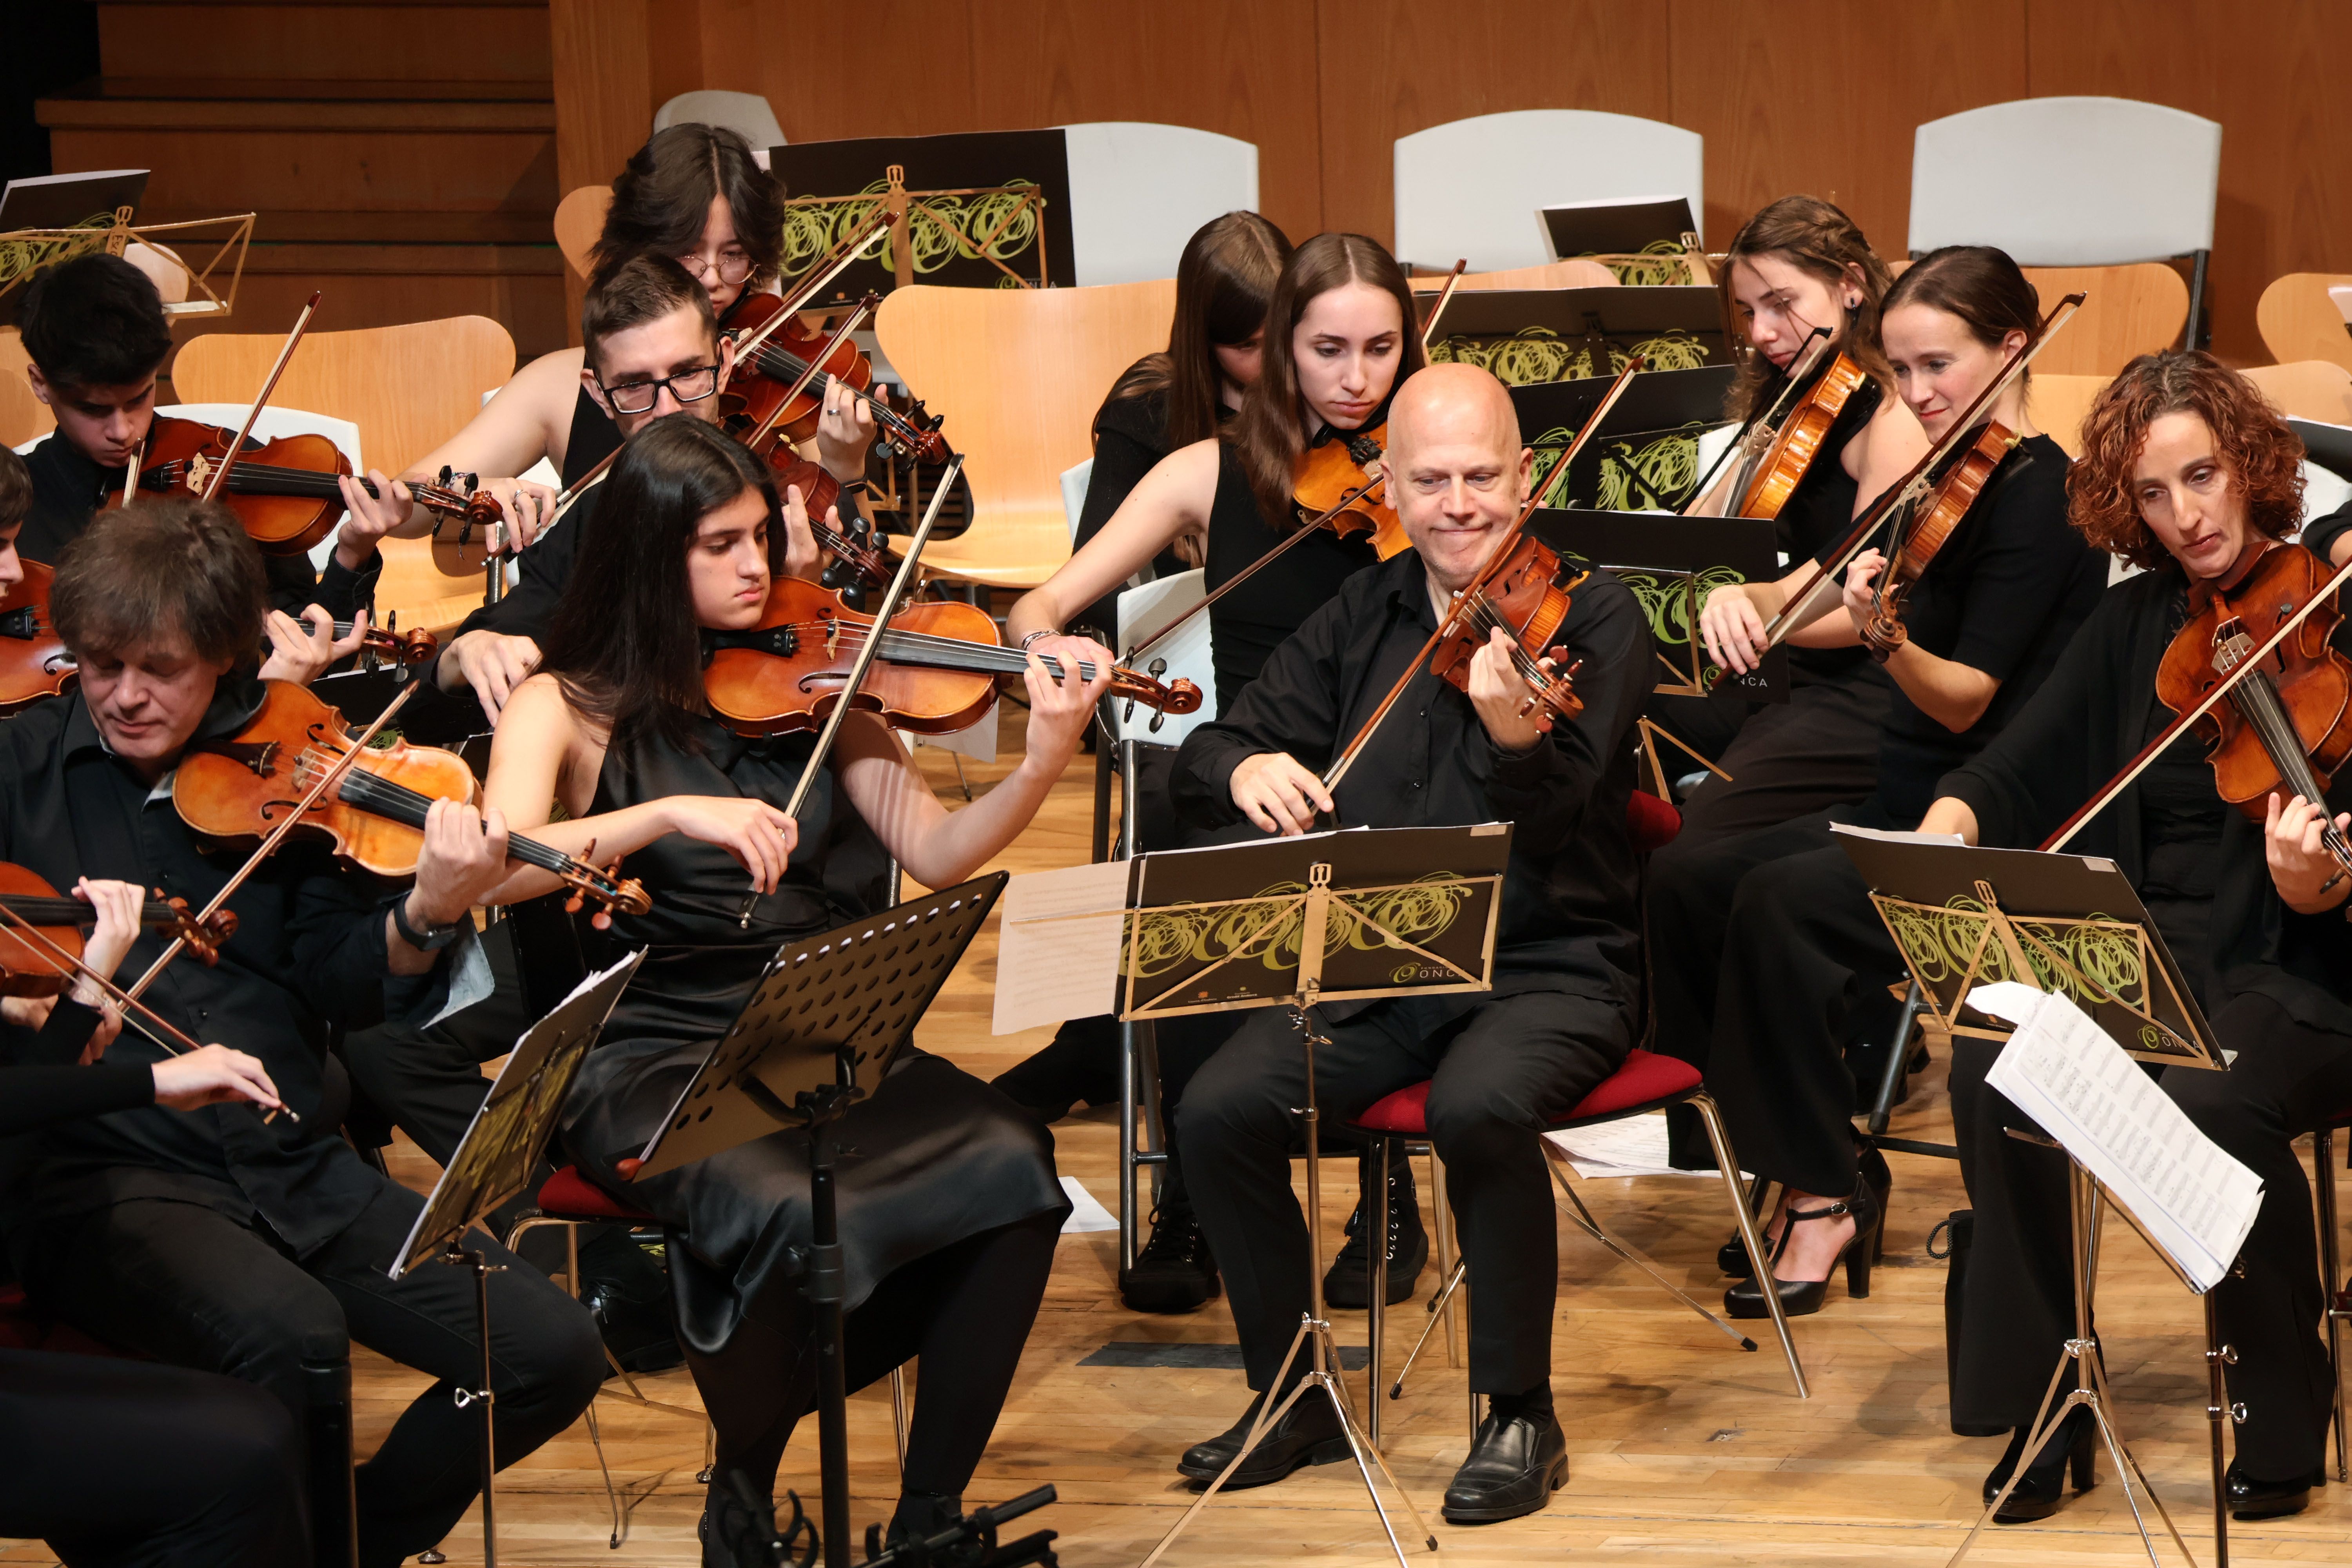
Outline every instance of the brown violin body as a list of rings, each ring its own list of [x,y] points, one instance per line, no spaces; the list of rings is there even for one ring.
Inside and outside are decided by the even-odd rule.
[[[331,439],[314,433],[262,441],[247,438],[232,472],[215,498],[230,508],[266,553],[290,555],[304,553],[326,536],[345,510],[334,478],[351,473],[350,463]],[[158,416],[152,424],[141,459],[138,489],[144,494],[202,497],[228,452],[236,432],[182,418]],[[116,490],[106,504],[119,505],[122,498]]]
[[[20,562],[25,577],[0,598],[0,714],[6,714],[69,689],[78,679],[78,668],[49,621],[48,599],[53,573],[48,565],[27,560]]]
[[[1911,585],[1916,584],[1966,516],[2019,437],[1997,421],[1990,421],[1919,508],[1915,521],[1905,530],[1895,554],[1880,574],[1871,616],[1862,635],[1876,658],[1883,662],[1908,638],[1901,619],[1902,602]]]
[[[1803,398],[1787,414],[1756,466],[1733,513],[1748,518],[1774,519],[1807,473],[1853,394],[1869,378],[1858,364],[1841,353],[1815,381]]]
[[[83,952],[82,930],[95,920],[89,905],[58,893],[49,883],[24,867],[0,862],[0,995],[55,996],[70,984],[71,975],[61,972],[58,956],[23,931],[26,925],[70,959],[79,961]],[[219,947],[235,933],[236,913],[224,909],[201,926],[194,921],[184,900],[163,900],[160,895],[143,901],[141,924],[182,938],[204,963],[216,963]]]
[[[1467,691],[1471,661],[1497,626],[1511,637],[1521,651],[1517,662],[1531,686],[1530,712],[1540,708],[1539,726],[1548,731],[1556,720],[1574,718],[1584,707],[1573,689],[1574,666],[1554,674],[1542,671],[1536,661],[1566,662],[1568,652],[1552,642],[1571,606],[1571,592],[1588,574],[1566,564],[1559,554],[1523,531],[1483,588],[1471,590],[1485,601],[1461,618],[1458,627],[1438,642],[1431,656],[1431,669],[1458,689]]]
[[[1396,510],[1387,500],[1384,482],[1363,496],[1349,500],[1349,492],[1365,486],[1370,465],[1383,458],[1387,426],[1383,424],[1351,432],[1336,432],[1335,438],[1303,453],[1295,470],[1293,500],[1310,518],[1333,513],[1322,523],[1343,539],[1369,535],[1381,560],[1390,559],[1411,546]]]
[[[814,437],[827,388],[836,381],[869,395],[874,380],[869,362],[846,335],[826,353],[827,334],[810,329],[795,314],[783,321],[761,342],[737,360],[726,394],[729,413],[747,416],[755,427],[768,428],[771,439],[790,443],[805,442]],[[951,455],[935,420],[926,417],[919,402],[908,414],[900,415],[868,396],[880,438],[906,456],[944,464]],[[782,298],[762,292],[744,295],[731,310],[724,329],[740,343],[786,308]],[[811,515],[822,517],[822,508],[812,504]]]
[[[2218,733],[2210,757],[2219,795],[2257,821],[2265,818],[2267,797],[2273,792],[2317,800],[2352,750],[2352,662],[2332,646],[2331,637],[2341,617],[2335,605],[2318,607],[2199,725]],[[2226,594],[2191,589],[2191,616],[2166,650],[2157,675],[2157,696],[2176,713],[2195,706],[2244,653],[2264,641],[2326,584],[2329,569],[2300,545],[2279,545],[2267,551],[2246,578]]]

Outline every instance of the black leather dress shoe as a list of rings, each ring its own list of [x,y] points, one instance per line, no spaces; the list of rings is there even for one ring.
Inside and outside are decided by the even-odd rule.
[[[1431,1252],[1429,1239],[1422,1222],[1410,1165],[1393,1166],[1388,1181],[1388,1253],[1385,1305],[1392,1306],[1410,1300]],[[1371,1252],[1365,1205],[1360,1201],[1348,1221],[1345,1244],[1326,1272],[1323,1291],[1328,1306],[1349,1310],[1366,1310],[1370,1299]]]
[[[2226,1488],[2233,1518],[2242,1521],[2256,1521],[2286,1516],[2302,1511],[2308,1506],[2312,1490],[2326,1484],[2324,1466],[2296,1479],[2285,1481],[2262,1481],[2246,1475],[2234,1461],[2226,1473]]]
[[[1209,1244],[1190,1209],[1155,1210],[1150,1236],[1138,1251],[1134,1268],[1120,1269],[1118,1281],[1122,1302],[1132,1310],[1158,1313],[1180,1313],[1196,1309],[1221,1293],[1221,1280]]]
[[[1484,1524],[1517,1518],[1539,1510],[1569,1477],[1564,1435],[1555,1414],[1548,1410],[1519,1415],[1498,1422],[1491,1413],[1481,1424],[1469,1455],[1443,1496],[1443,1515],[1448,1523]]]
[[[1999,1525],[2035,1522],[2055,1513],[2063,1501],[2070,1460],[2074,1491],[2079,1495],[2095,1484],[2096,1428],[2089,1408],[2079,1406],[2069,1413],[2056,1433],[2045,1443],[2034,1464],[2021,1475],[1992,1521]],[[2021,1427],[2013,1432],[2005,1453],[1987,1477],[1982,1489],[1982,1500],[1989,1504],[2009,1480],[2022,1455],[2029,1429]]]
[[[1272,1428],[1224,1484],[1224,1489],[1244,1489],[1276,1482],[1304,1466],[1335,1463],[1350,1458],[1349,1444],[1327,1394],[1318,1390],[1307,1392]],[[1178,1471],[1188,1479],[1204,1486],[1223,1472],[1246,1440],[1264,1397],[1260,1395],[1227,1432],[1189,1448],[1179,1461]]]

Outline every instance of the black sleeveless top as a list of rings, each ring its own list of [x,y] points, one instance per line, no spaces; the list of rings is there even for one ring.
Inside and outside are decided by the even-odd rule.
[[[568,489],[603,459],[619,448],[624,440],[616,426],[591,396],[584,386],[578,391],[561,474],[561,489]]]
[[[1779,546],[1792,568],[1808,559],[1825,563],[1851,531],[1859,492],[1858,481],[1846,471],[1843,456],[1852,441],[1881,407],[1884,391],[1874,379],[1867,379],[1852,393],[1805,473],[1780,509],[1776,521]],[[1788,650],[1792,681],[1800,685],[1816,681],[1865,679],[1876,668],[1864,647],[1812,648],[1791,645]]]
[[[1255,679],[1270,654],[1318,609],[1332,598],[1347,577],[1379,560],[1368,539],[1341,540],[1328,529],[1319,529],[1210,608],[1219,712],[1229,711],[1241,689]],[[1207,536],[1203,587],[1211,594],[1286,537],[1265,524],[1234,446],[1221,444],[1219,473]]]

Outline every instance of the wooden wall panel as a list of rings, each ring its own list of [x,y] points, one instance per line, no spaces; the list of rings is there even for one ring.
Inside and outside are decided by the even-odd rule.
[[[1896,12],[1866,0],[1800,0],[1800,4],[1759,7],[1741,0],[1673,0],[1674,121],[1706,136],[1709,243],[1726,244],[1748,216],[1775,198],[1798,192],[1832,199],[1860,224],[1882,256],[1906,255],[1913,137],[1917,123],[1971,107],[2025,96],[2025,0],[1917,0]]]
[[[1587,109],[1671,121],[1668,11],[1659,5],[1623,5],[1621,0],[1480,0],[1475,4],[1432,4],[1427,0],[1328,0],[1318,8],[1324,226],[1392,241],[1393,142],[1400,136],[1473,115],[1534,108]]]
[[[551,73],[545,6],[305,4],[278,4],[205,5],[101,3],[98,6],[103,70],[108,76],[330,80],[526,81],[545,84]]]
[[[2209,290],[2214,349],[2235,363],[2266,361],[2254,320],[2255,304],[2268,281],[2289,271],[2344,271],[2352,261],[2352,198],[2342,174],[2352,155],[2352,110],[2340,84],[2346,10],[2332,0],[2141,0],[2124,5],[2030,0],[2031,94],[2109,94],[2163,103],[2220,121],[2224,125],[2216,237]]]
[[[963,0],[863,0],[845,7],[801,0],[756,0],[748,34],[764,92],[789,140],[808,141],[879,134],[922,134],[983,129],[977,117],[973,81],[973,6]]]

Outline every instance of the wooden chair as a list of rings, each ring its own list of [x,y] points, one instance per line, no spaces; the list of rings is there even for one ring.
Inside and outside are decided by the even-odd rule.
[[[2190,290],[2177,270],[2161,262],[2147,262],[2123,265],[2072,268],[2027,267],[2021,269],[2036,289],[2045,313],[2063,295],[2078,290],[2088,296],[2078,314],[2034,362],[2034,374],[2084,374],[2110,378],[2136,356],[2178,345],[2189,318]]]
[[[892,291],[877,313],[876,329],[882,353],[933,413],[943,417],[947,441],[965,455],[972,518],[962,535],[927,546],[922,564],[936,575],[1001,587],[1029,589],[1043,584],[1070,555],[1070,538],[1060,487],[1060,474],[1090,456],[1090,422],[1116,378],[1139,358],[1165,347],[1175,301],[1172,279],[1091,288],[1003,290],[916,285]]]
[[[2073,458],[2081,456],[2080,426],[2100,391],[2114,378],[2107,374],[2049,374],[2036,369],[2031,378],[2027,414],[2035,426],[2050,435]]]
[[[2265,345],[2282,365],[2312,359],[2331,361],[2352,370],[2352,331],[2348,333],[2344,318],[2326,291],[2331,288],[2352,287],[2352,274],[2292,273],[2277,279],[2265,289],[2257,304],[2257,326]]]
[[[562,199],[553,216],[554,240],[572,272],[585,282],[593,271],[590,254],[600,236],[611,205],[612,194],[608,185],[589,185],[573,190]]]
[[[295,353],[273,398],[276,403],[348,419],[359,426],[362,449],[369,466],[396,475],[459,431],[478,413],[483,393],[504,384],[516,368],[514,342],[502,326],[486,317],[466,317],[355,331],[310,333]],[[434,563],[427,540],[386,541],[384,573],[375,590],[379,613],[397,611],[402,627],[443,632],[454,626],[483,599],[479,578],[446,576]],[[209,334],[188,342],[173,363],[173,386],[185,402],[250,402],[283,342],[278,335]]]
[[[1510,289],[1617,287],[1619,279],[1601,263],[1589,258],[1578,258],[1536,266],[1477,273],[1465,272],[1459,286],[1461,289]],[[1442,290],[1445,278],[1442,274],[1411,279],[1411,286],[1416,293],[1435,293]]]
[[[2352,372],[2340,363],[2325,359],[2305,359],[2299,362],[2248,368],[2243,373],[2284,415],[2336,425],[2352,425]]]
[[[0,329],[0,445],[18,447],[49,432],[56,425],[49,409],[34,395],[25,374],[30,362],[15,328]]]

